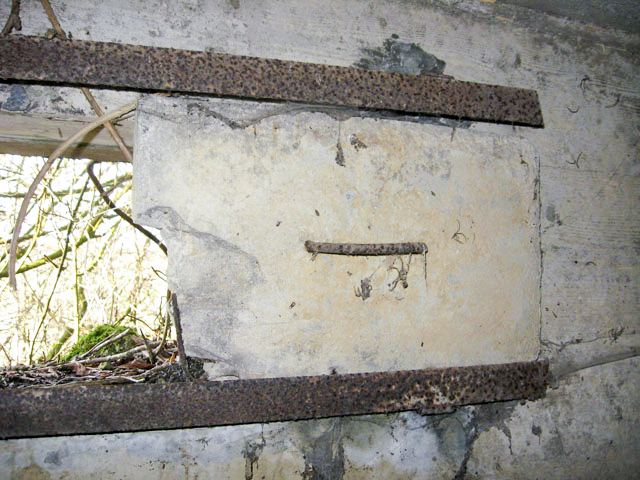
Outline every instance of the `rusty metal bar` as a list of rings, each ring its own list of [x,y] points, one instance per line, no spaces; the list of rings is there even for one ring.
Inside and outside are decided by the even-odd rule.
[[[530,362],[493,365],[374,373],[206,382],[58,387],[0,391],[0,438],[5,438],[150,430],[270,422],[414,410],[424,414],[448,412],[461,405],[520,399],[537,399],[544,395],[547,383],[548,362]]]
[[[373,109],[383,109],[467,119],[500,122],[542,127],[543,119],[536,91],[461,81],[442,75],[414,75],[223,54],[111,43],[40,38],[14,35],[0,39],[0,79],[45,82],[88,86],[208,94],[257,99],[269,99]]]
[[[428,252],[428,248],[426,244],[422,242],[384,243],[359,244],[353,243],[337,243],[315,242],[308,239],[304,244],[306,249],[309,253],[318,254],[318,253],[339,255],[360,256],[373,256],[396,255],[419,254],[424,254]]]

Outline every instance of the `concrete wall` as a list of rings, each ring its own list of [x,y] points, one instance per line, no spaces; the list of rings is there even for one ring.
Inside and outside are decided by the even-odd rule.
[[[385,39],[415,44],[445,62],[445,72],[459,79],[532,88],[539,91],[546,127],[539,130],[477,123],[469,126],[469,132],[521,136],[537,149],[540,165],[542,269],[540,338],[542,355],[551,359],[557,379],[543,401],[467,407],[447,415],[423,417],[410,413],[290,423],[127,434],[3,441],[0,445],[0,475],[4,477],[51,478],[85,478],[90,474],[111,478],[444,478],[456,476],[471,478],[636,478],[640,467],[640,381],[638,376],[640,273],[640,205],[639,108],[640,38],[629,33],[580,24],[490,2],[401,2],[385,3],[357,1],[297,2],[280,1],[250,2],[93,2],[65,0],[53,3],[64,28],[80,38],[216,51],[340,65],[363,64],[384,51]],[[63,127],[86,121],[91,112],[80,95],[71,89],[5,85],[0,88],[0,137],[24,149],[50,116]],[[37,2],[23,2],[23,33],[42,34],[49,28]],[[109,109],[127,102],[134,94],[98,91],[98,101]],[[56,129],[39,138],[44,143],[55,140]],[[0,18],[7,18],[9,7],[7,1],[0,6]],[[13,126],[24,121],[22,130]]]
[[[149,97],[139,102],[134,155],[134,220],[160,229],[168,248],[169,263],[167,273],[170,290],[178,295],[186,354],[216,361],[204,365],[212,378],[232,375],[239,378],[314,375],[473,365],[535,360],[539,352],[540,312],[539,169],[535,147],[517,135],[482,134],[478,129],[458,128],[385,118],[360,118],[357,112],[338,109],[263,103],[258,111],[254,101]],[[304,242],[308,240],[360,243],[423,241],[428,251],[424,254],[362,257],[308,254]],[[405,283],[398,282],[400,269],[406,272]]]

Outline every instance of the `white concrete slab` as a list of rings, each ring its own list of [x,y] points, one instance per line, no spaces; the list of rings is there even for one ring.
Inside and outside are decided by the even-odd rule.
[[[169,288],[178,293],[187,353],[218,361],[211,374],[245,378],[389,370],[534,360],[539,348],[540,301],[538,163],[534,148],[522,138],[449,129],[432,125],[368,118],[338,118],[289,106],[232,101],[150,97],[140,103],[135,143],[134,210],[136,221],[160,228],[169,246]],[[426,278],[423,257],[374,257],[318,256],[314,261],[304,247],[305,240],[360,243],[424,241],[429,247]],[[398,270],[408,266],[407,289],[397,282]],[[369,299],[357,295],[363,281],[372,284]]]

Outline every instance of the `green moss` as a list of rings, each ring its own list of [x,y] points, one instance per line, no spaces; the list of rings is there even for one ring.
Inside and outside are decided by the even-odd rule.
[[[125,351],[134,347],[135,343],[130,336],[136,334],[132,329],[122,326],[104,325],[99,325],[88,333],[80,337],[78,341],[62,359],[65,362],[71,360],[76,356],[87,352],[94,346],[105,340],[111,335],[120,333],[128,330],[130,334],[109,345],[106,346],[93,353],[97,356],[106,356]]]

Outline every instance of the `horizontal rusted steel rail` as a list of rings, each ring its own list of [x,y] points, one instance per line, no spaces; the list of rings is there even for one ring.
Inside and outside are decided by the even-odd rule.
[[[536,91],[461,81],[442,75],[415,75],[224,54],[112,43],[54,39],[13,35],[0,39],[0,79],[154,91],[166,91],[300,102],[371,109],[381,109],[475,120],[499,122],[542,127],[543,119]]]
[[[215,382],[197,381],[184,383],[83,386],[20,389],[0,391],[0,438],[6,438],[168,429],[307,419],[360,414],[383,413],[414,410],[424,414],[448,412],[461,405],[520,399],[536,399],[543,396],[547,387],[548,363],[544,362],[521,363],[389,372],[243,380]]]
[[[337,243],[315,242],[308,239],[305,243],[305,248],[310,253],[317,254],[321,253],[338,255],[359,256],[378,256],[395,255],[418,254],[424,254],[428,252],[428,248],[426,244],[422,242],[382,243],[359,244],[357,243]]]

